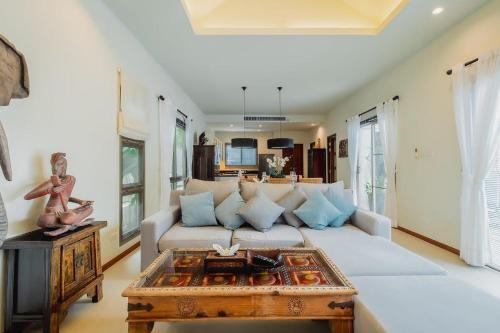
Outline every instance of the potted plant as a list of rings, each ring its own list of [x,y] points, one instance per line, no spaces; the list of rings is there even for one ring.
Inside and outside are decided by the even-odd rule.
[[[284,180],[285,176],[283,170],[286,164],[289,160],[288,156],[284,158],[278,156],[274,156],[273,159],[267,159],[267,162],[269,166],[270,170],[270,175],[271,179],[274,178],[279,178]]]

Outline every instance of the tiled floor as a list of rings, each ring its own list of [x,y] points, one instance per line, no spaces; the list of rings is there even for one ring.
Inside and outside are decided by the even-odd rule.
[[[139,252],[135,252],[105,272],[104,289],[104,298],[100,303],[96,304],[83,300],[71,307],[69,314],[61,326],[61,333],[88,332],[96,333],[103,332],[109,333],[120,332],[127,332],[127,326],[125,322],[126,312],[126,300],[121,297],[121,292],[139,272],[139,263],[140,259]],[[495,295],[500,297],[500,273],[486,268],[472,268],[464,264],[457,256],[395,229],[392,236],[395,242],[411,250],[432,260],[446,268],[451,275],[469,282]],[[328,332],[326,324],[322,322],[305,321],[301,322],[294,321],[280,322],[263,321],[227,322],[207,322],[192,324],[183,323],[175,324],[156,324],[153,333],[161,333],[197,333],[234,332],[243,333],[266,332],[278,333],[313,332],[317,333]]]

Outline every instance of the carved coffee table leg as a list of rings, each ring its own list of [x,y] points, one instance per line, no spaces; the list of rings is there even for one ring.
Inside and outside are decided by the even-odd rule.
[[[354,332],[353,327],[353,320],[330,320],[329,324],[331,333],[352,333]]]
[[[128,332],[131,333],[149,333],[153,330],[154,322],[129,322],[128,325]]]

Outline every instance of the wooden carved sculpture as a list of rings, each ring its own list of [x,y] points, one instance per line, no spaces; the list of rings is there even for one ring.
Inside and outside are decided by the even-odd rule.
[[[73,229],[91,223],[94,219],[86,219],[93,212],[92,201],[83,200],[70,196],[76,183],[76,177],[66,174],[67,166],[66,153],[54,153],[51,158],[52,174],[50,179],[41,184],[26,195],[24,200],[30,200],[41,197],[46,195],[50,195],[50,197],[43,214],[38,217],[37,225],[42,228],[56,229],[56,230],[45,232],[46,235],[52,236],[56,236]],[[69,202],[76,203],[78,207],[71,209],[67,206]]]
[[[24,98],[29,96],[29,79],[27,65],[24,57],[4,36],[0,35],[0,106],[7,106],[12,98]],[[2,124],[0,121],[0,166],[5,177],[8,181],[12,181],[12,173],[7,138]],[[8,223],[6,211],[0,193],[0,246],[6,237]]]

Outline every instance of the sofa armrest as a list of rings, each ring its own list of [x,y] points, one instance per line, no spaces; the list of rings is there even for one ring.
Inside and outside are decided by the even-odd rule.
[[[388,218],[379,214],[361,209],[358,209],[352,217],[351,219],[353,224],[357,227],[371,235],[376,236],[380,236],[389,240],[391,240],[391,220]]]
[[[141,269],[143,270],[159,255],[158,242],[162,235],[170,229],[180,218],[180,206],[170,206],[169,208],[161,210],[145,219],[141,223]]]

